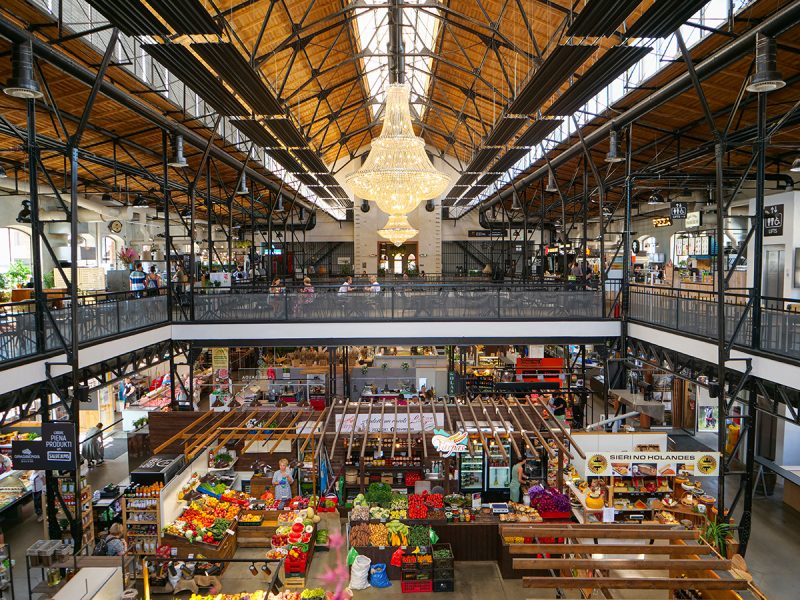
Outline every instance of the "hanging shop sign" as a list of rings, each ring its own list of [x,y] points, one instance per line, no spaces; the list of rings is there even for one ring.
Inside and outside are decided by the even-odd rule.
[[[688,203],[680,201],[673,201],[670,205],[670,215],[671,219],[676,220],[686,219],[688,212]]]
[[[632,240],[631,250],[633,254],[637,254],[640,250],[640,244],[639,240]]]
[[[74,471],[77,467],[77,445],[74,423],[42,423],[42,440],[26,441],[20,440],[12,441],[12,464],[16,470],[29,470],[33,469]]]
[[[584,476],[646,477],[662,477],[673,476],[685,472],[695,476],[717,476],[719,472],[720,453],[716,452],[601,452],[591,454],[587,457]]]
[[[687,212],[684,224],[685,228],[691,228],[698,227],[702,225],[702,212],[698,211]]]
[[[185,456],[182,454],[163,454],[153,456],[149,458],[130,474],[131,482],[141,485],[149,485],[153,483],[162,483],[166,484],[182,470],[185,464]]]
[[[662,227],[667,227],[672,225],[672,221],[671,217],[657,217],[652,220],[653,226],[657,228]]]
[[[395,431],[399,434],[409,433],[433,432],[435,427],[444,426],[444,416],[442,412],[432,413],[391,414],[374,414],[370,415],[364,414],[339,414],[335,415],[336,425],[336,430],[342,433],[350,433],[355,429],[355,433],[391,433]],[[344,423],[341,422],[344,415]]]
[[[494,236],[495,234],[493,230],[487,230],[481,229],[483,230],[468,230],[468,238],[489,238]]]
[[[450,434],[440,429],[434,429],[434,435],[431,440],[434,448],[445,458],[449,457],[457,453],[463,453],[468,451],[467,443],[468,441],[468,435],[465,431],[460,431],[453,434]]]
[[[765,237],[783,236],[784,208],[784,204],[776,204],[774,205],[766,206],[764,209],[764,216],[763,220],[764,234]]]
[[[223,370],[227,371],[229,367],[229,348],[211,348],[212,369],[215,371]]]

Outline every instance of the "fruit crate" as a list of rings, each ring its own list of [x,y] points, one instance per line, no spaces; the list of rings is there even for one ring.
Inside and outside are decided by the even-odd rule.
[[[420,580],[418,581],[433,580],[433,571],[430,569],[403,569],[401,575],[401,580],[406,581],[411,581]]]
[[[426,581],[401,581],[401,593],[429,593],[433,591],[433,581],[428,580]]]
[[[452,569],[454,559],[451,545],[448,543],[443,543],[439,544],[433,544],[431,553],[434,554],[436,550],[440,550],[445,549],[449,550],[451,556],[448,558],[434,558],[433,561],[435,569]]]
[[[437,593],[440,592],[454,592],[454,580],[442,580],[438,581],[433,581],[433,592]]]

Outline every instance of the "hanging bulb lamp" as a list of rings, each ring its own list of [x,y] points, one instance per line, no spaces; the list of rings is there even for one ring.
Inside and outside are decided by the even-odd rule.
[[[410,85],[393,83],[387,87],[383,124],[380,136],[374,140],[366,160],[357,172],[346,178],[357,196],[376,202],[380,209],[391,216],[405,215],[416,209],[420,203],[438,196],[445,191],[450,180],[448,176],[436,170],[425,151],[425,141],[414,134],[410,110]]]
[[[382,237],[390,241],[397,246],[401,245],[418,234],[418,230],[414,229],[409,223],[406,215],[390,215],[388,220],[383,229],[378,230],[378,234]]]

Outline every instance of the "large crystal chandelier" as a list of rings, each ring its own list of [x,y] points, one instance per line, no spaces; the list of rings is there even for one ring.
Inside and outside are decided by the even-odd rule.
[[[405,242],[414,237],[419,232],[411,226],[405,215],[390,215],[386,225],[382,229],[378,230],[378,234],[382,237],[389,240],[397,246],[401,246]]]
[[[422,202],[437,197],[445,191],[450,178],[434,168],[426,153],[424,140],[414,134],[410,111],[410,85],[402,83],[392,83],[387,88],[383,125],[380,137],[373,141],[370,152],[365,162],[357,172],[348,176],[347,180],[356,195],[375,202],[380,209],[391,216],[407,215]]]

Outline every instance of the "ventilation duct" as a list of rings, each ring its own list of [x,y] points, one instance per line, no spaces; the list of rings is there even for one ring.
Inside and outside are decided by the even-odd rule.
[[[4,93],[9,96],[24,99],[34,99],[42,97],[42,93],[37,82],[34,77],[33,70],[33,51],[31,42],[18,42],[13,45],[11,61],[12,65],[12,75],[3,89]]]
[[[544,140],[547,136],[558,128],[564,121],[560,119],[555,119],[551,120],[539,120],[530,125],[516,141],[514,146],[521,148],[533,148]]]
[[[170,32],[167,28],[144,4],[141,0],[86,0],[89,4],[104,16],[125,35],[133,37],[137,35],[150,36],[168,36]]]
[[[168,164],[175,168],[184,168],[188,166],[188,164],[185,158],[184,153],[183,136],[177,133],[173,138],[173,154]]]
[[[504,146],[521,128],[527,120],[527,117],[519,116],[508,116],[502,118],[495,124],[494,128],[484,142],[484,147],[497,146]]]
[[[786,84],[777,69],[777,52],[775,40],[771,37],[759,34],[756,39],[755,71],[751,77],[746,89],[751,92],[758,93],[764,93],[777,90],[785,86]]]
[[[256,121],[248,119],[231,119],[231,124],[259,147],[272,148],[279,146],[277,139],[264,128],[262,124]]]

